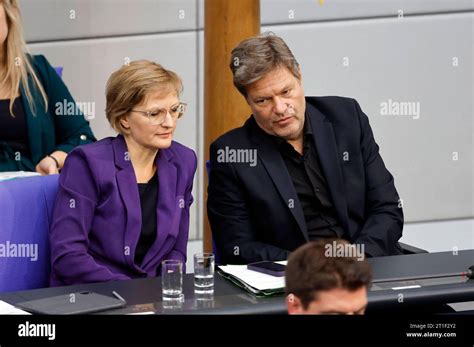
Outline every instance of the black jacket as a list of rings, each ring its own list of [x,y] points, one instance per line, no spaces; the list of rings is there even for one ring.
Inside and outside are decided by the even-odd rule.
[[[207,208],[213,235],[222,263],[247,263],[264,260],[285,260],[291,251],[308,241],[307,231],[303,211],[284,162],[277,148],[268,136],[264,136],[252,115],[242,127],[229,131],[210,145],[210,169]],[[341,97],[306,97],[307,107],[314,108],[306,120],[310,123],[322,167],[339,221],[346,232],[346,238],[351,242],[364,244],[366,253],[371,256],[397,255],[402,253],[398,241],[402,235],[403,213],[392,175],[386,168],[380,155],[368,119],[355,100]],[[256,151],[258,159],[256,163],[242,162],[231,162],[235,159],[245,159],[245,150]],[[240,150],[240,156],[230,157],[231,149]]]

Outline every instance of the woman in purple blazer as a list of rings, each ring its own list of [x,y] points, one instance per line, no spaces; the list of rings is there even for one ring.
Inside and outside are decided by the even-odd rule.
[[[151,61],[135,61],[113,73],[107,82],[106,99],[106,116],[111,125],[119,134],[116,138],[109,137],[92,144],[77,147],[68,156],[59,178],[59,188],[50,235],[52,270],[50,285],[54,286],[157,276],[162,260],[173,259],[180,260],[185,264],[189,227],[189,208],[193,201],[192,188],[197,161],[194,151],[172,140],[178,118],[183,115],[186,105],[178,100],[183,84],[176,74]]]

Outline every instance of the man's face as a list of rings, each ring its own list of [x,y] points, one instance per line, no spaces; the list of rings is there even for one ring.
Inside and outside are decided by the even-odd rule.
[[[299,139],[303,131],[305,115],[305,100],[303,86],[301,80],[297,79],[286,67],[278,67],[265,75],[257,81],[247,86],[247,101],[253,113],[255,119],[260,128],[269,134],[288,140],[294,140]]]
[[[307,309],[304,309],[299,298],[291,294],[287,298],[287,306],[289,314],[333,314],[360,315],[364,314],[368,302],[367,297],[367,288],[364,286],[353,291],[342,288],[337,288],[325,291],[321,291],[317,293],[317,298],[311,302]]]

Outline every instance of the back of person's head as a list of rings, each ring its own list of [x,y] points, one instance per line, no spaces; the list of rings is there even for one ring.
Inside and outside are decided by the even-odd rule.
[[[342,239],[328,239],[308,243],[300,247],[290,255],[286,269],[286,289],[288,313],[293,314],[364,314],[367,303],[367,291],[370,286],[372,275],[371,269],[360,248]]]
[[[247,95],[245,87],[258,80],[271,71],[279,67],[286,67],[296,78],[301,79],[300,67],[292,52],[282,38],[270,32],[266,32],[257,36],[246,39],[239,43],[232,51],[230,65],[233,75],[233,81],[234,85],[245,98]]]
[[[32,77],[33,87],[38,91],[42,98],[46,112],[48,108],[48,101],[46,93],[31,64],[27,56],[27,49],[23,34],[20,11],[17,0],[0,0],[0,43],[2,51],[2,65],[6,67],[2,76],[0,76],[0,85],[7,86],[10,96],[10,112],[13,116],[13,102],[19,91],[20,83],[23,88],[30,107],[33,113],[36,113],[37,106],[33,101],[32,91],[28,82],[28,77]]]
[[[175,72],[166,69],[159,64],[148,60],[137,60],[123,66],[113,73],[112,73],[107,82],[106,91],[106,116],[113,129],[122,134],[124,130],[121,125],[120,120],[134,107],[139,104],[151,94],[157,92],[164,96],[171,94],[175,94],[179,97],[183,88],[181,79]]]

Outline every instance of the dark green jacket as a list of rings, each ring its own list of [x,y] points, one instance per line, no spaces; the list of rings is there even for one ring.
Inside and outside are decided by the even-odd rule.
[[[30,76],[29,84],[36,110],[35,115],[29,105],[23,86],[20,84],[20,92],[24,108],[28,130],[28,136],[30,151],[30,157],[17,155],[8,144],[0,139],[0,171],[35,171],[35,167],[46,155],[58,150],[69,153],[74,147],[96,141],[88,122],[81,112],[76,112],[72,115],[62,114],[56,114],[57,103],[72,105],[75,102],[61,78],[43,55],[29,56],[33,67],[44,88],[48,98],[48,111],[45,112],[44,103],[40,93],[35,87]]]

